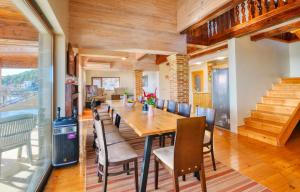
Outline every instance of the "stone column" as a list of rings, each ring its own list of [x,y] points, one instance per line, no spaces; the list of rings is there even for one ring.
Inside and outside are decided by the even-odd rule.
[[[179,102],[189,103],[189,73],[188,56],[186,55],[174,54],[175,55],[170,55],[167,59],[170,65],[170,99]]]
[[[141,70],[134,70],[135,78],[135,83],[134,94],[134,98],[136,99],[139,97],[137,96],[143,95],[143,80],[142,82],[143,71]]]

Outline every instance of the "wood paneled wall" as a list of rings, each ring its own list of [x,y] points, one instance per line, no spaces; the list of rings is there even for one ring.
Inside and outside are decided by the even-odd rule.
[[[181,31],[185,29],[198,21],[202,19],[209,14],[225,4],[231,1],[232,0],[178,0],[177,4],[177,31]]]
[[[140,50],[157,51],[186,53],[186,47],[185,36],[177,33],[176,1],[172,0],[146,0],[142,1],[138,0],[128,0],[124,1],[116,0],[96,0],[92,1],[82,0],[70,0],[70,10],[70,24],[69,22],[70,41],[75,46],[82,48],[90,48],[112,50],[128,50],[133,51],[138,49]]]

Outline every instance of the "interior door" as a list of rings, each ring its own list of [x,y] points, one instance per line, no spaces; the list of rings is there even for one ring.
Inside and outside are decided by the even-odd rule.
[[[230,129],[230,115],[229,94],[229,73],[228,68],[224,68],[226,69],[214,69],[213,72],[213,106],[216,110],[216,119],[215,124],[226,129]]]

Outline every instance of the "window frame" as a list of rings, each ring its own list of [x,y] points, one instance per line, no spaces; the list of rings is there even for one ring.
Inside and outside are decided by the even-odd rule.
[[[103,79],[118,79],[119,83],[119,87],[113,87],[116,88],[120,88],[120,77],[92,77],[91,80],[91,84],[94,85],[94,79],[100,79],[101,81],[101,88],[103,88],[103,84]],[[113,88],[112,90],[108,89],[105,89],[104,87],[105,91],[113,91]]]

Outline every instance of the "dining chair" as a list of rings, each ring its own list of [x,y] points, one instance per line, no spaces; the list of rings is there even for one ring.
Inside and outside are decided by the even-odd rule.
[[[125,140],[120,134],[118,129],[117,126],[116,126],[112,124],[106,124],[105,129],[106,127],[106,137],[107,145],[110,145],[118,143],[124,142]],[[93,130],[94,136],[93,148],[96,150],[96,156],[95,163],[99,162],[98,161],[98,156],[99,144],[97,138],[98,137],[97,134],[95,124],[96,121],[100,121],[99,114],[95,113],[94,112],[93,124],[94,132]]]
[[[139,103],[143,103],[143,96],[139,95],[141,96],[138,96],[138,101]]]
[[[203,145],[205,129],[205,117],[193,117],[191,118],[177,119],[177,126],[175,144],[176,145],[157,149],[153,151],[154,156],[155,170],[155,189],[158,189],[159,164],[166,168],[173,178],[174,188],[176,192],[179,191],[179,184],[178,177],[183,176],[190,173],[201,172],[201,187],[203,192],[206,192],[206,180],[205,176],[204,163],[203,150],[194,150],[197,149],[202,149]]]
[[[186,117],[190,117],[191,111],[191,105],[187,103],[179,103],[178,106],[178,115]]]
[[[165,100],[161,99],[157,99],[156,102],[156,108],[163,110],[164,108],[164,104]]]
[[[103,121],[95,121],[95,125],[98,137],[97,137],[99,144],[99,153],[98,170],[99,182],[102,182],[104,178],[103,191],[106,192],[107,190],[108,177],[118,175],[125,173],[129,174],[127,173],[130,171],[134,171],[135,179],[135,187],[138,192],[138,155],[132,147],[128,143],[124,142],[111,145],[107,145],[105,130],[105,126]],[[127,167],[121,171],[115,172],[109,172],[108,167],[112,166],[129,165],[130,163],[134,163],[134,168]]]
[[[172,113],[176,113],[177,111],[177,102],[172,100],[168,100],[167,103],[167,111]]]
[[[214,148],[213,137],[214,133],[215,117],[215,109],[209,108],[205,108],[197,107],[196,110],[196,116],[205,116],[206,118],[206,128],[204,140],[204,146],[207,150],[204,151],[205,155],[207,153],[211,153],[211,156],[213,165],[213,169],[216,171],[216,166],[214,154]]]

